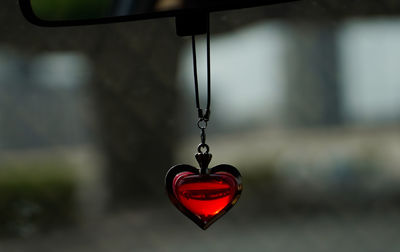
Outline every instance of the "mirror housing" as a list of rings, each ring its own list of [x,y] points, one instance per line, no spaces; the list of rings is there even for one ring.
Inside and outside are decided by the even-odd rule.
[[[145,8],[135,7],[133,0],[102,0],[101,9],[99,0],[19,0],[20,7],[27,20],[35,25],[51,27],[100,24],[166,17],[177,17],[177,31],[178,35],[183,36],[206,33],[208,26],[208,17],[210,12],[245,8],[266,5],[270,5],[288,2],[297,1],[298,0],[174,0],[181,5],[174,5],[170,7],[159,7],[161,2],[166,0],[143,0],[135,2],[149,5]],[[121,3],[128,4],[129,9],[124,7],[121,12]],[[90,7],[96,6],[95,10]],[[152,2],[151,6],[148,2]]]

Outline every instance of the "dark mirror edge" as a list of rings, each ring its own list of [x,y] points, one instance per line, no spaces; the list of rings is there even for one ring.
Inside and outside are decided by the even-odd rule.
[[[33,24],[40,26],[47,27],[72,26],[102,24],[132,21],[168,17],[173,17],[187,13],[200,12],[204,12],[208,13],[220,11],[249,8],[260,6],[265,6],[298,1],[300,0],[272,0],[265,4],[265,0],[255,1],[250,4],[234,4],[227,6],[219,6],[214,8],[200,9],[188,9],[176,11],[168,11],[160,12],[149,14],[140,14],[131,16],[113,17],[90,20],[62,21],[45,21],[40,19],[35,16],[29,0],[18,0],[21,9],[24,16],[27,20]]]

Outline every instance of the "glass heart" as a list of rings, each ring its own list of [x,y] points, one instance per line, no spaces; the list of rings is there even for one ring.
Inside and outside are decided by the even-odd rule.
[[[215,216],[230,204],[235,197],[237,192],[237,183],[235,178],[229,173],[221,172],[209,175],[197,175],[190,172],[182,172],[176,176],[173,183],[175,196],[182,205],[198,217],[204,222],[210,221]]]
[[[240,172],[235,167],[228,165],[219,165],[213,168],[207,170],[205,175],[198,169],[189,165],[177,165],[168,170],[165,180],[167,193],[171,201],[181,212],[192,220],[200,227],[205,230],[228,211],[237,203],[242,191],[242,185]]]

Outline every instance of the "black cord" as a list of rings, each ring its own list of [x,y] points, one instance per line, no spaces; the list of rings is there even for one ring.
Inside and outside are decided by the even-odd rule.
[[[207,35],[207,98],[207,108],[208,112],[210,110],[211,102],[211,68],[210,49],[210,30],[208,26]]]
[[[200,109],[199,93],[198,86],[198,80],[197,63],[196,48],[196,44],[195,35],[193,35],[192,38],[192,45],[193,59],[193,63],[194,79],[195,89],[196,105],[197,109]]]
[[[194,81],[195,87],[196,105],[198,112],[198,116],[200,120],[207,122],[210,118],[211,96],[211,72],[210,41],[210,32],[208,28],[207,35],[207,104],[206,109],[204,112],[200,105],[199,92],[199,87],[197,66],[196,45],[196,40],[194,34],[192,37],[192,47],[193,59]]]

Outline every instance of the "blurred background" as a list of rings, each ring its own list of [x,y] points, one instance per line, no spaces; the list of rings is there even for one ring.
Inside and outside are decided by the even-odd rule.
[[[196,124],[190,39],[176,37],[174,18],[82,27],[42,28],[29,24],[22,16],[16,1],[1,2],[0,16],[0,251],[211,251],[400,251],[400,213],[400,3],[396,1],[305,0],[287,4],[216,13],[211,15],[213,100],[208,139],[214,157],[211,166],[226,162],[235,166],[242,172],[244,188],[239,204],[205,232],[180,213],[169,201],[164,190],[164,175],[171,166],[181,163],[195,164],[194,154],[200,139]],[[201,83],[205,84],[205,44],[199,40],[199,72]]]

